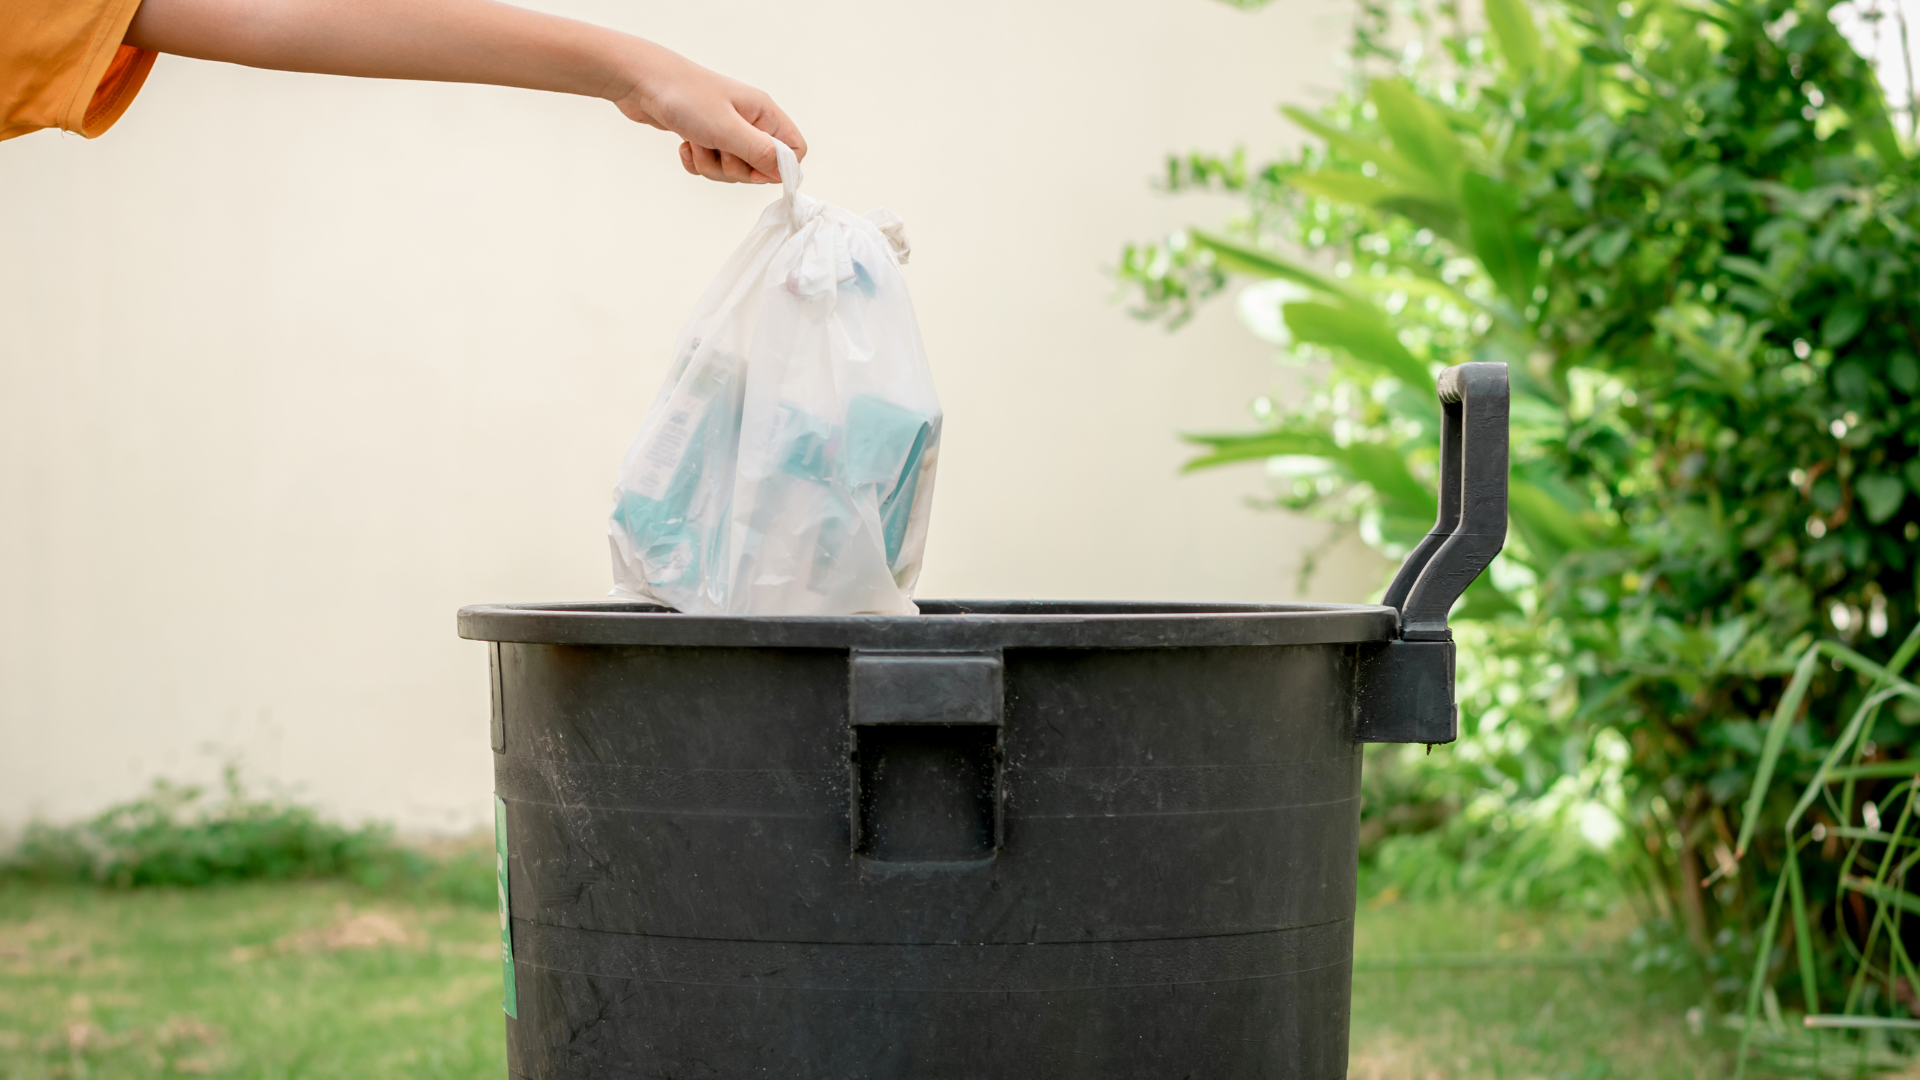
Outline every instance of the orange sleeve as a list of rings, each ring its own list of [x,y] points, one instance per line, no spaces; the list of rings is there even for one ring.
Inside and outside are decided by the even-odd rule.
[[[155,53],[122,44],[140,0],[7,0],[0,4],[0,141],[46,128],[58,128],[92,138],[104,132],[120,117],[140,89],[154,61]]]

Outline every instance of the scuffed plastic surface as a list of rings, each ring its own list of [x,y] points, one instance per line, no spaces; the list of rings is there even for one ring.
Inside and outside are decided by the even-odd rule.
[[[818,615],[916,612],[912,599],[925,541],[941,427],[940,409],[901,269],[910,251],[900,218],[883,208],[859,216],[799,193],[799,162],[783,147],[779,148],[784,190],[709,286],[675,342],[676,362],[622,463],[609,527],[616,595],[651,600],[695,614]]]

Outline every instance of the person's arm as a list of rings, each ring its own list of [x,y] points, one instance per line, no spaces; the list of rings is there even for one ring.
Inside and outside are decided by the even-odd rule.
[[[681,159],[687,171],[715,180],[770,183],[779,179],[773,140],[785,142],[804,158],[806,145],[793,123],[765,93],[706,69],[658,45],[624,33],[487,0],[143,0],[124,39],[127,44],[164,53],[270,69],[367,77],[493,84],[606,98],[632,119],[682,136]]]

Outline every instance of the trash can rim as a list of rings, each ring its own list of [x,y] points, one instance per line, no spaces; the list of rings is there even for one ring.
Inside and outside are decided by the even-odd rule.
[[[620,600],[476,605],[460,609],[457,627],[462,638],[499,642],[592,645],[929,650],[937,651],[1018,648],[1139,648],[1305,645],[1391,640],[1398,634],[1398,612],[1387,606],[1301,603],[1236,603],[924,599],[920,615],[793,616],[705,616],[680,614],[658,605]]]

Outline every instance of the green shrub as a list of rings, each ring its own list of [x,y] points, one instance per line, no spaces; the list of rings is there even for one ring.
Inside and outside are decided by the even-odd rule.
[[[1261,460],[1275,479],[1274,504],[1357,523],[1365,539],[1398,558],[1433,521],[1435,370],[1467,359],[1507,361],[1515,385],[1510,545],[1457,613],[1479,637],[1462,649],[1463,741],[1413,766],[1460,807],[1489,790],[1523,817],[1576,795],[1615,806],[1629,832],[1619,850],[1705,954],[1725,968],[1763,915],[1778,868],[1779,800],[1762,804],[1754,857],[1733,858],[1765,715],[1811,641],[1829,637],[1882,662],[1894,647],[1886,632],[1915,618],[1920,503],[1920,176],[1895,131],[1870,68],[1832,25],[1825,0],[1649,0],[1551,3],[1487,0],[1483,33],[1448,2],[1394,16],[1374,3],[1359,12],[1354,90],[1321,110],[1287,110],[1315,139],[1305,150],[1256,165],[1237,153],[1171,159],[1168,186],[1238,192],[1246,211],[1226,226],[1126,249],[1120,271],[1146,314],[1177,322],[1235,275],[1266,280],[1239,300],[1250,322],[1292,357],[1329,365],[1301,408],[1257,402],[1258,431],[1192,437],[1204,449],[1193,468]],[[1829,739],[1864,691],[1852,672],[1819,672],[1794,747]],[[1916,714],[1880,735],[1881,756],[1910,757]]]
[[[492,849],[463,844],[438,859],[395,842],[390,828],[378,824],[351,827],[328,821],[312,809],[280,801],[249,797],[233,768],[226,771],[223,798],[211,799],[203,788],[158,781],[144,797],[111,807],[89,820],[73,825],[30,824],[13,850],[0,859],[0,878],[40,882],[83,882],[121,889],[154,886],[202,886],[250,880],[349,879],[368,886],[422,891],[488,907],[496,902]]]

